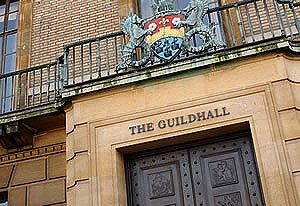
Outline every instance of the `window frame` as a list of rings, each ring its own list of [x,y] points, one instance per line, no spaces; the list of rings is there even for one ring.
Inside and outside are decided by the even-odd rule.
[[[209,13],[205,15],[204,20],[205,21],[208,23],[216,22],[216,35],[218,39],[223,41],[226,42],[228,41],[225,33],[224,22],[221,12],[219,13]],[[219,7],[223,5],[225,1],[223,0],[208,0],[209,9]],[[150,17],[146,17],[142,16],[141,5],[142,0],[137,0],[137,11],[139,16],[144,19],[151,18],[151,15]],[[197,40],[193,39],[192,42],[194,45],[195,46],[200,43]],[[186,4],[187,4],[183,9],[189,4],[190,0],[185,0],[187,1]],[[176,0],[176,2],[179,2],[181,0]],[[175,12],[177,10],[176,6],[175,8]],[[153,1],[155,0],[151,0]]]
[[[137,11],[140,17],[144,19],[146,19],[152,16],[153,14],[152,15],[148,17],[144,17],[142,16],[141,7],[141,0],[137,0]],[[185,0],[187,1],[187,5],[188,4],[190,0]],[[181,1],[179,0],[174,0],[177,1]],[[177,10],[176,6],[175,9],[176,10]],[[146,0],[148,1],[150,0]],[[150,9],[151,11],[151,8]]]
[[[16,71],[17,65],[17,58],[18,36],[19,19],[20,7],[20,0],[15,0],[11,2],[13,0],[4,0],[1,2],[5,3],[5,10],[1,17],[4,16],[3,29],[0,33],[0,38],[2,42],[0,49],[0,75]],[[13,106],[13,101],[14,95],[13,97],[14,89],[13,87],[14,83],[14,79],[10,77],[0,81],[0,111],[1,113],[10,111]],[[11,52],[7,53],[8,43],[8,36],[16,35],[14,43],[15,49]],[[9,20],[9,16],[12,14],[17,14],[16,19],[16,26],[14,29],[8,30]],[[11,62],[13,67],[8,69],[8,72],[6,67],[7,59],[10,56],[14,57]],[[18,6],[16,10],[10,11],[10,4],[18,1]]]
[[[11,3],[10,1],[12,0],[4,0],[5,2],[5,13],[2,15],[0,16],[4,16],[4,24],[2,33],[0,30],[0,38],[2,38],[2,45],[0,55],[1,55],[0,60],[0,74],[5,74],[5,66],[6,58],[7,56],[15,54],[15,68],[12,70],[16,70],[16,62],[17,44],[17,36],[15,42],[16,47],[14,52],[8,53],[6,53],[7,45],[7,37],[14,34],[18,35],[18,26],[20,1],[18,0],[14,2],[19,2],[18,5],[18,9],[11,12],[10,13],[9,8]],[[9,30],[8,29],[9,18],[10,14],[15,14],[13,13],[17,13],[17,17],[16,21],[17,21],[15,29]]]

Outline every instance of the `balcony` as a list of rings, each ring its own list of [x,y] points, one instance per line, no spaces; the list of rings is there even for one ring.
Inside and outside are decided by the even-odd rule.
[[[229,4],[209,9],[204,19],[208,25],[214,21],[216,28],[216,36],[218,40],[225,42],[226,47],[217,49],[212,48],[197,54],[181,52],[171,63],[162,61],[157,58],[138,68],[134,67],[118,70],[117,66],[121,61],[121,51],[122,45],[127,43],[128,39],[122,31],[97,37],[70,44],[64,46],[64,54],[52,63],[6,74],[0,76],[1,89],[0,94],[0,125],[18,120],[59,111],[64,104],[65,98],[80,94],[151,78],[158,76],[165,75],[220,62],[282,48],[291,48],[296,51],[298,47],[300,27],[300,3],[290,0],[244,0],[233,4]],[[202,42],[194,35],[190,43],[197,46]],[[143,50],[137,52],[131,57],[138,59],[143,54]]]

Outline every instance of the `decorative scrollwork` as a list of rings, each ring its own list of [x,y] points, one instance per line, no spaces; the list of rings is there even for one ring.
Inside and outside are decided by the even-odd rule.
[[[214,22],[208,26],[203,22],[204,17],[208,10],[208,0],[191,0],[187,8],[184,9],[185,16],[185,20],[177,22],[177,27],[181,27],[183,26],[187,28],[186,36],[184,44],[184,48],[189,52],[194,53],[200,53],[205,51],[211,48],[215,48],[226,47],[225,43],[221,41],[216,38],[216,28]],[[191,38],[197,34],[202,41],[202,45],[196,46],[192,46],[190,43]]]
[[[210,162],[209,165],[210,172],[211,176],[211,183],[213,188],[219,187],[227,185],[236,184],[239,182],[238,179],[235,162],[234,158],[230,158],[226,159],[214,162]]]
[[[173,195],[174,193],[174,189],[172,181],[172,175],[171,171],[168,171],[164,172],[158,173],[151,175],[151,197],[154,198],[165,196]]]
[[[153,60],[154,55],[163,61],[172,61],[183,50],[184,52],[199,53],[204,52],[210,49],[225,47],[225,43],[217,39],[216,32],[216,25],[213,23],[206,25],[203,20],[208,11],[208,0],[190,0],[189,4],[183,11],[175,12],[174,9],[174,0],[155,0],[152,6],[154,15],[145,21],[136,15],[131,13],[122,21],[121,26],[122,31],[130,38],[122,47],[122,62],[117,66],[117,70],[125,70],[129,67],[138,67],[146,65],[149,60]],[[201,44],[194,46],[190,43],[196,34],[201,40]],[[138,61],[136,57],[136,52],[137,48],[141,48],[142,52]]]
[[[239,192],[234,193],[228,194],[221,196],[217,197],[215,201],[216,201],[217,204],[215,205],[224,206],[242,206],[241,196]]]
[[[135,14],[130,13],[129,16],[124,19],[121,24],[121,29],[124,33],[128,35],[129,37],[128,43],[124,45],[122,45],[122,62],[117,66],[117,70],[120,70],[125,69],[130,66],[134,67],[138,67],[146,64],[150,59],[152,55],[151,51],[149,46],[145,40],[145,37],[153,31],[144,29],[144,20],[140,18]],[[135,60],[135,57],[134,59],[136,49],[139,48],[139,47],[143,49],[143,57],[139,60]]]

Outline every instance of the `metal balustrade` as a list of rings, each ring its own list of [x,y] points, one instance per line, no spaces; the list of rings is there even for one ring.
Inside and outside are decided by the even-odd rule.
[[[114,33],[70,44],[64,47],[64,55],[60,60],[53,63],[41,66],[6,74],[0,76],[0,114],[10,113],[16,111],[37,107],[44,104],[49,104],[59,100],[61,92],[64,88],[93,81],[120,75],[127,71],[123,70],[117,71],[116,67],[121,61],[121,51],[122,45],[128,41],[125,35],[121,32]],[[216,37],[227,44],[225,48],[216,49],[210,49],[200,54],[182,53],[173,61],[178,61],[203,55],[210,55],[216,53],[257,44],[268,41],[273,41],[279,39],[295,40],[299,38],[300,28],[300,23],[299,19],[300,11],[300,3],[292,0],[245,0],[234,3],[210,8],[204,20],[207,24],[214,23],[216,27]],[[164,64],[161,60],[155,58],[143,67],[147,68]],[[191,44],[197,45],[201,44],[200,38],[196,35],[191,40]],[[144,53],[142,48],[132,56],[138,59]],[[134,70],[138,72],[140,68],[129,68],[126,70]]]
[[[0,76],[0,113],[10,113],[15,111],[19,111],[32,108],[37,107],[57,101],[61,94],[61,66],[58,61],[53,63],[31,68],[10,73],[6,74]]]
[[[300,10],[300,4],[292,1],[284,0],[245,0],[234,3],[209,9],[208,13],[203,20],[208,24],[214,23],[216,27],[216,34],[217,38],[226,44],[226,48],[217,50],[211,49],[205,52],[212,53],[231,49],[252,44],[258,44],[262,42],[282,38],[294,39],[299,34],[300,28],[299,18]],[[128,41],[125,36],[120,32],[102,36],[92,39],[64,46],[64,52],[65,70],[64,75],[65,79],[64,86],[68,86],[105,77],[109,77],[118,73],[122,73],[124,71],[117,71],[116,67],[121,61],[121,46]],[[200,54],[180,54],[176,60],[182,60],[194,56],[206,54],[204,53]],[[153,61],[149,62],[145,67],[162,64],[163,62],[156,57]],[[201,40],[195,34],[190,43],[195,45],[201,44]],[[133,57],[139,58],[143,52],[141,47],[141,51],[137,51]]]

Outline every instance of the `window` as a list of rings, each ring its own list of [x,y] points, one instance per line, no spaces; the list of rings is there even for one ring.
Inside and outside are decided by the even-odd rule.
[[[17,33],[19,10],[19,0],[0,0],[0,74],[4,74],[9,73],[15,71],[16,65],[16,59],[17,37]],[[1,80],[1,99],[0,104],[1,102],[0,112],[5,112],[10,111],[12,106],[13,90],[13,81],[12,77],[8,77]]]
[[[140,0],[139,3],[139,8],[140,16],[143,18],[147,18],[152,16],[153,15],[152,6],[151,8],[152,4],[153,6],[154,0]],[[183,9],[188,5],[189,1],[190,0],[175,0],[174,2],[175,10],[179,10]]]
[[[219,11],[213,11],[208,14],[206,14],[203,20],[206,25],[211,25],[209,24],[214,23],[215,25],[216,31],[215,29],[217,39],[222,41],[225,42],[225,37],[222,26],[222,21],[221,12]],[[153,16],[153,13],[152,6],[155,0],[139,0],[139,11],[140,17],[144,19]],[[175,0],[174,3],[175,11],[180,10],[181,10],[187,7],[190,1],[191,0]],[[212,9],[220,6],[219,0],[208,0],[209,9]],[[191,40],[191,44],[195,44],[193,45],[198,46],[203,43],[202,42],[200,38],[196,36]]]
[[[8,192],[6,191],[2,192],[0,192],[0,206],[8,206]]]

